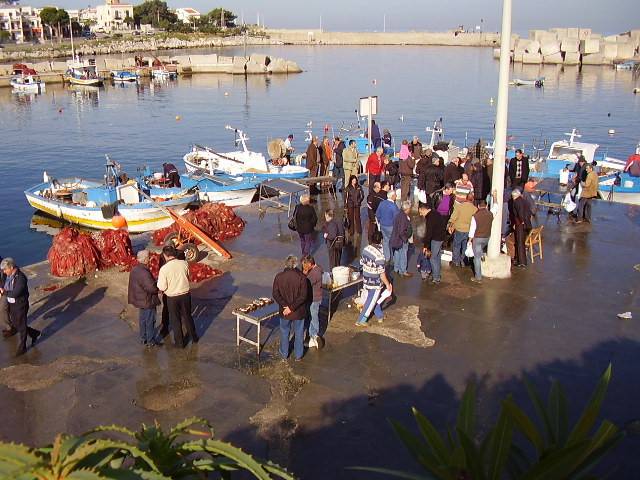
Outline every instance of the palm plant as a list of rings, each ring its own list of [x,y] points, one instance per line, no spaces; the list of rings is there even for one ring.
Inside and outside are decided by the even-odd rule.
[[[416,480],[494,480],[505,478],[524,480],[583,480],[599,478],[590,473],[601,459],[620,441],[624,434],[610,421],[604,419],[593,433],[611,376],[611,364],[601,377],[589,401],[574,426],[569,428],[569,406],[562,387],[557,381],[553,382],[546,404],[529,381],[525,380],[526,388],[542,427],[541,429],[510,397],[503,400],[497,421],[483,436],[476,432],[475,387],[470,383],[463,395],[454,430],[448,428],[445,436],[440,435],[431,422],[414,407],[412,411],[421,436],[415,435],[400,423],[391,420],[392,427],[407,449],[426,472],[422,475],[371,467],[355,467],[354,469],[385,474],[392,477]],[[524,448],[514,442],[514,432],[519,432],[530,445]]]
[[[51,446],[36,448],[10,443],[0,443],[0,478],[22,480],[91,480],[104,479],[127,480],[167,480],[193,478],[213,478],[230,479],[233,472],[244,471],[261,480],[281,479],[294,480],[292,476],[283,469],[269,462],[262,462],[230,444],[213,439],[213,430],[207,421],[196,418],[191,418],[180,423],[166,433],[157,423],[151,426],[143,425],[138,433],[117,425],[97,427],[81,437],[59,434]],[[105,433],[115,434],[126,439],[103,438]]]

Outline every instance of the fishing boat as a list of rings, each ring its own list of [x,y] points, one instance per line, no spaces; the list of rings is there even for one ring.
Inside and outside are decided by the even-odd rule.
[[[57,218],[85,227],[96,229],[117,229],[117,222],[113,222],[113,217],[119,214],[126,220],[129,231],[133,233],[151,231],[166,227],[174,222],[164,209],[170,209],[178,214],[184,213],[189,204],[197,201],[197,193],[183,189],[173,192],[159,192],[150,200],[144,196],[136,181],[125,181],[116,162],[107,159],[105,167],[106,172],[103,182],[87,180],[82,178],[52,179],[45,173],[43,182],[28,189],[24,192],[28,202],[35,209]]]
[[[517,86],[534,86],[540,88],[544,86],[545,78],[543,77],[539,77],[535,79],[522,79],[516,78],[510,81],[510,85]]]
[[[224,176],[210,175],[203,172],[185,173],[180,175],[181,187],[167,186],[167,181],[162,173],[152,173],[150,169],[145,167],[143,174],[138,179],[138,183],[143,191],[153,197],[163,197],[175,195],[184,190],[196,193],[201,202],[223,203],[231,207],[247,205],[251,203],[256,193],[258,184],[254,179],[246,179],[236,176]]]
[[[632,60],[628,60],[630,61],[626,61],[614,64],[614,68],[617,70],[634,70],[638,65],[639,67],[640,63]]]
[[[124,70],[112,70],[110,73],[111,80],[115,83],[136,82],[139,80],[139,76],[137,73]]]
[[[248,149],[247,142],[248,138],[243,131],[226,125],[226,130],[233,130],[235,134],[235,146],[241,145],[242,149],[230,152],[220,153],[210,148],[196,145],[183,158],[187,172],[198,172],[205,173],[211,176],[223,174],[234,176],[241,176],[246,179],[252,179],[258,183],[265,180],[280,178],[292,179],[309,177],[309,169],[296,165],[285,165],[279,166],[267,161],[263,153],[253,152]]]
[[[68,68],[64,77],[65,81],[73,85],[88,86],[101,86],[103,83],[103,79],[99,74],[97,70],[96,62],[94,58],[86,59],[81,59],[75,58],[66,62]]]
[[[628,158],[624,171],[601,177],[599,181],[599,193],[602,198],[611,201],[628,204],[640,205],[640,177],[634,176],[628,171],[632,164],[640,165],[640,141],[636,148],[636,152]]]
[[[23,93],[42,93],[45,89],[45,82],[42,81],[35,70],[23,64],[14,64],[12,75],[10,82],[14,92]]]
[[[164,67],[154,67],[151,72],[151,77],[156,80],[172,80],[177,78],[177,72],[168,70]]]
[[[597,153],[599,144],[579,142],[574,139],[582,137],[574,127],[571,133],[564,133],[570,138],[557,141],[552,143],[548,154],[546,158],[536,159],[530,159],[530,176],[534,177],[553,178],[559,178],[560,173],[568,164],[571,169],[581,154],[588,164],[596,162],[597,169],[599,174],[603,174],[619,172],[623,170],[625,166],[625,161],[610,157],[606,153],[602,154]],[[512,152],[510,156],[514,156]]]

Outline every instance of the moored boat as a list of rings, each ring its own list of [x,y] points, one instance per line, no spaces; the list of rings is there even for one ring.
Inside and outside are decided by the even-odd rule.
[[[135,82],[139,81],[139,76],[137,73],[124,70],[112,70],[110,73],[111,80],[116,83]]]
[[[91,58],[86,60],[75,58],[66,62],[68,68],[64,78],[67,82],[74,85],[89,86],[101,86],[103,83],[103,79],[98,73],[95,59]]]
[[[616,202],[628,204],[640,205],[640,141],[636,148],[635,154],[629,156],[624,168],[624,172],[617,172],[614,174],[601,177],[599,183],[599,191],[601,198]]]
[[[166,227],[174,222],[165,209],[169,209],[181,215],[189,205],[197,200],[197,194],[183,190],[153,197],[153,202],[141,194],[136,181],[121,182],[118,164],[108,160],[106,166],[105,182],[92,181],[80,178],[74,178],[57,180],[47,178],[46,174],[43,182],[28,189],[24,192],[28,202],[34,208],[50,215],[84,227],[96,229],[116,229],[111,219],[118,214],[125,218],[130,233],[151,231]]]
[[[510,85],[517,86],[534,86],[540,88],[544,86],[545,78],[543,77],[539,77],[535,79],[524,79],[514,78],[511,82],[510,80]]]
[[[45,89],[45,82],[42,81],[35,70],[23,64],[14,64],[12,75],[10,82],[14,92],[25,93],[42,93]]]
[[[246,179],[254,179],[257,183],[261,181],[278,178],[286,178],[290,179],[303,178],[309,176],[309,170],[305,167],[294,165],[275,165],[271,162],[268,162],[262,153],[250,151],[247,146],[248,138],[242,130],[227,126],[226,129],[235,131],[236,136],[235,145],[242,145],[242,150],[220,153],[210,148],[196,145],[183,158],[187,172],[201,172],[211,175],[224,174],[234,176],[241,176]]]

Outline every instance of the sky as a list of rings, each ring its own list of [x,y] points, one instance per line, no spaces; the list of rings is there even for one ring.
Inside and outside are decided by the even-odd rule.
[[[414,0],[241,0],[224,0],[220,3],[207,0],[167,0],[170,7],[194,7],[203,13],[220,6],[231,10],[239,16],[243,13],[246,23],[256,23],[258,12],[269,28],[319,28],[321,16],[323,29],[337,31],[382,31],[386,15],[387,31],[423,30],[444,31],[462,25],[471,29],[482,23],[484,31],[498,31],[500,27],[502,0],[442,0],[438,1]],[[526,35],[529,29],[546,29],[554,27],[585,27],[599,33],[609,34],[618,33],[640,27],[640,0],[513,0],[513,32]],[[22,0],[22,5],[41,6],[55,4],[59,7],[73,9],[103,3],[96,0]],[[140,4],[140,0],[128,0]]]

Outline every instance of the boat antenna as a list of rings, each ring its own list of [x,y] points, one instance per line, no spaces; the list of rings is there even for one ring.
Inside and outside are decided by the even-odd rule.
[[[74,45],[73,34],[72,22],[71,17],[69,17],[70,37],[72,53],[72,57],[73,61],[76,61],[76,57]]]
[[[577,129],[573,128],[571,133],[565,133],[565,135],[569,136],[569,145],[573,145],[575,137],[580,138],[583,136],[580,134],[579,134]]]

